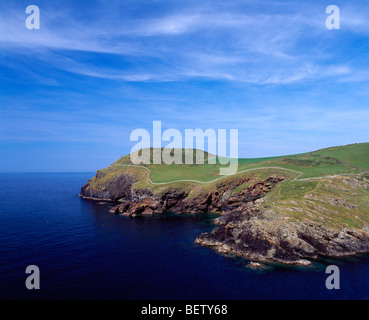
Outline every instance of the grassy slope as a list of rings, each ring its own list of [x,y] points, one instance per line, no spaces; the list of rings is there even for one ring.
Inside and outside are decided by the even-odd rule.
[[[312,155],[315,155],[335,158],[341,161],[364,170],[369,170],[369,143],[365,143],[361,144],[357,144],[341,147],[336,147],[325,149],[312,153]]]
[[[364,175],[359,175],[355,178],[347,177],[328,178],[323,180],[307,181],[286,181],[276,188],[268,195],[269,199],[267,206],[277,212],[278,214],[283,215],[289,220],[297,221],[308,220],[335,227],[361,228],[364,223],[369,223],[369,180]],[[361,185],[357,186],[355,181],[359,181]]]
[[[340,176],[333,178],[327,178],[319,180],[301,181],[297,181],[287,180],[271,192],[268,196],[267,206],[286,218],[287,220],[296,221],[308,220],[338,228],[344,227],[353,228],[361,228],[365,223],[369,224],[369,173],[364,174],[359,174],[353,177]],[[328,161],[334,161],[334,163],[322,176],[336,172],[342,173],[359,172],[369,171],[369,143],[324,149],[310,153],[305,156],[296,158],[305,160],[309,158],[318,161],[325,158]],[[304,177],[311,175],[315,177],[326,164],[320,164],[319,166],[300,169],[305,173]]]

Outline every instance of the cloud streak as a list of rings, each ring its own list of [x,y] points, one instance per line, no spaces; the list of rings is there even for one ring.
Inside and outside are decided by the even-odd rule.
[[[336,69],[336,76],[345,75],[356,71],[354,66],[350,68],[345,64],[336,63],[327,70],[324,65],[333,54],[329,45],[308,45],[320,38],[322,42],[331,35],[324,28],[325,16],[321,6],[314,4],[305,5],[302,10],[298,4],[291,4],[288,10],[276,12],[257,5],[252,1],[241,11],[237,2],[221,11],[216,7],[207,6],[201,7],[190,5],[180,13],[171,11],[143,17],[125,16],[118,20],[110,18],[112,12],[106,8],[100,15],[96,14],[93,19],[80,21],[67,10],[54,11],[49,5],[42,12],[42,29],[36,32],[24,29],[24,13],[12,8],[1,20],[0,42],[3,51],[26,50],[31,54],[44,50],[44,55],[50,54],[49,62],[58,61],[55,65],[77,74],[120,81],[136,82],[155,81],[185,81],[191,78],[200,78],[251,83],[262,85],[282,85],[309,80],[330,77]],[[135,59],[146,66],[144,71],[139,68],[120,70],[116,65],[94,66],[81,61],[76,61],[71,54],[64,58],[55,59],[54,51],[85,52],[92,54],[114,54],[129,60]],[[354,14],[355,10],[350,7],[349,14],[353,19],[343,19],[348,32],[361,32],[363,16]],[[304,37],[306,43],[301,51],[301,41]],[[344,81],[350,77],[343,77],[339,81]],[[94,9],[98,12],[101,4]]]

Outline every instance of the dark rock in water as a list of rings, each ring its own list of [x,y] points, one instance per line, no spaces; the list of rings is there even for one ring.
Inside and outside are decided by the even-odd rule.
[[[263,267],[264,266],[260,263],[256,262],[250,262],[248,265],[249,268],[254,269],[262,269]]]

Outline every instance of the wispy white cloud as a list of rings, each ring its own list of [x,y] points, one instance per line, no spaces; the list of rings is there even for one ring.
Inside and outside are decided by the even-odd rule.
[[[277,12],[269,12],[255,6],[255,2],[251,1],[253,12],[237,10],[237,6],[228,6],[222,11],[207,5],[203,7],[191,6],[181,12],[167,12],[149,17],[132,17],[119,20],[109,18],[107,12],[90,21],[79,21],[66,10],[52,11],[49,7],[43,12],[41,29],[37,31],[26,30],[24,26],[24,13],[12,9],[0,18],[0,28],[6,32],[0,33],[1,50],[27,50],[30,54],[44,50],[45,60],[50,62],[57,61],[56,66],[77,74],[94,77],[128,82],[163,81],[178,81],[190,78],[203,78],[252,83],[263,85],[281,85],[322,78],[345,75],[338,80],[343,81],[353,79],[350,75],[358,71],[346,64],[337,63],[326,69],[327,59],[334,54],[329,49],[329,45],[309,46],[316,38],[324,38],[326,34],[324,27],[324,12],[319,11],[323,7],[312,4],[304,5],[303,11],[298,4]],[[115,65],[96,66],[73,59],[73,56],[55,58],[52,53],[56,50],[81,51],[105,54],[110,53],[124,57],[154,59],[150,65],[145,65],[145,71],[140,68],[133,68],[129,70],[118,70]],[[346,27],[353,32],[360,32],[364,21],[361,13],[354,15],[355,9],[349,8],[350,19],[343,19]],[[301,41],[305,38],[307,43],[301,47]]]

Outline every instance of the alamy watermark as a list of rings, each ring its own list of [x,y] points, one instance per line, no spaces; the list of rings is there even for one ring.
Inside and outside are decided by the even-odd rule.
[[[219,175],[230,175],[235,174],[238,170],[238,129],[229,129],[229,136],[226,129],[213,129],[209,128],[204,131],[201,129],[185,129],[184,137],[178,129],[168,129],[162,132],[161,121],[153,121],[153,129],[152,136],[147,129],[134,129],[129,137],[131,142],[139,142],[131,149],[130,158],[132,163],[136,165],[143,164],[164,164],[168,165],[175,164],[186,164],[190,165],[197,164],[215,164],[228,165],[228,167],[219,167]],[[207,142],[207,154],[204,153],[206,140]],[[227,141],[229,144],[229,155],[227,155]],[[168,142],[164,148],[162,142]]]
[[[327,277],[325,284],[327,289],[329,290],[336,289],[334,290],[339,290],[340,288],[340,270],[338,266],[334,265],[331,265],[327,267],[325,272],[326,274],[330,274],[331,275]]]
[[[326,20],[326,27],[328,30],[339,29],[340,29],[340,10],[338,6],[334,5],[331,5],[326,8],[326,14],[330,14],[329,15]]]
[[[30,265],[26,268],[25,273],[27,274],[31,274],[26,278],[25,285],[28,290],[39,289],[40,289],[40,271],[38,266],[34,265]]]
[[[339,290],[340,288],[340,270],[338,266],[334,265],[328,265],[324,273],[329,274],[325,282],[326,289],[331,290],[336,289],[334,290]],[[26,267],[25,273],[30,275],[26,278],[25,285],[28,290],[40,289],[40,271],[38,266],[34,265],[30,265]]]
[[[26,18],[25,24],[27,29],[40,29],[40,10],[38,6],[34,5],[30,5],[26,8],[25,12],[30,15]]]
[[[327,29],[330,30],[336,29],[340,29],[340,10],[338,6],[334,5],[329,5],[326,9],[325,13],[330,15],[326,18],[325,24]],[[27,29],[40,29],[40,10],[38,6],[34,5],[30,5],[26,7],[26,11],[25,12],[29,15],[26,20],[25,24]]]

